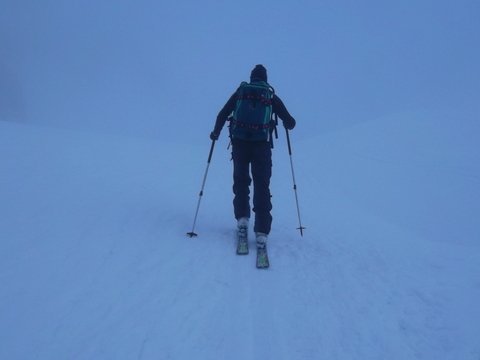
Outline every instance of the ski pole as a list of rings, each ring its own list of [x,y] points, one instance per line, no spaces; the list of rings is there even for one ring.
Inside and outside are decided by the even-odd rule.
[[[288,149],[290,160],[291,169],[293,181],[293,187],[295,195],[296,205],[299,224],[299,227],[296,229],[300,230],[300,233],[303,238],[303,230],[306,228],[302,226],[302,224],[300,214],[299,204],[298,200],[297,189],[293,164],[292,155],[291,144],[288,129],[285,129],[287,138]]]
[[[192,231],[186,234],[190,237],[194,237],[199,236],[194,232],[198,214],[201,200],[202,198],[205,185],[208,172],[213,152],[215,143],[215,140],[212,140],[212,142],[209,153],[206,170],[205,171],[201,188],[197,205],[194,219],[192,229]]]

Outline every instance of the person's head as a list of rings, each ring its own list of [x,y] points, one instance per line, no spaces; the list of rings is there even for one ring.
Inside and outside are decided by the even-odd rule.
[[[250,77],[250,81],[263,81],[267,82],[267,71],[265,67],[263,65],[259,64],[260,65],[256,65],[254,69],[252,71]]]

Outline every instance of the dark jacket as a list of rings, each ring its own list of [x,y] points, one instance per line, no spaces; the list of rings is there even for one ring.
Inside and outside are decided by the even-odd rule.
[[[216,121],[213,133],[219,135],[229,116],[235,109],[237,100],[237,91],[235,91],[221,110],[218,115]],[[274,94],[272,100],[272,108],[273,112],[277,114],[283,122],[285,128],[290,130],[294,128],[296,124],[295,120],[290,114],[282,101],[278,96]]]

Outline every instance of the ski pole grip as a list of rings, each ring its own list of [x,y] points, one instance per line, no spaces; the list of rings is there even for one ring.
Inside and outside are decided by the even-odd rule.
[[[215,142],[215,140],[212,140],[212,142],[211,147],[209,152],[208,161],[206,162],[210,163],[211,161],[211,160],[213,153]]]
[[[292,155],[291,144],[290,140],[289,131],[288,129],[284,129],[286,130],[286,135],[287,139],[288,149],[289,155]]]

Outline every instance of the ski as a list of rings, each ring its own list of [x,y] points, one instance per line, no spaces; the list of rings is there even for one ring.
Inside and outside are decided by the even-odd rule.
[[[237,247],[236,251],[237,255],[246,255],[249,253],[248,242],[248,218],[244,217],[238,218],[237,227],[236,237],[237,241]]]
[[[237,247],[236,251],[237,255],[246,255],[249,253],[248,240],[247,238],[242,237],[238,237],[237,243]]]
[[[257,248],[256,267],[260,269],[264,269],[269,268],[269,262],[267,250],[266,248]]]

